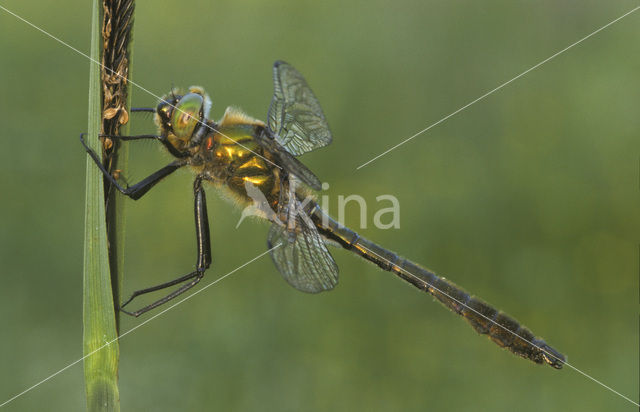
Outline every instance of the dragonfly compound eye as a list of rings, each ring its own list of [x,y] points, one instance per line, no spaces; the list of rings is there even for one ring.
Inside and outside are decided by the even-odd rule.
[[[174,135],[180,139],[189,138],[192,134],[197,124],[201,121],[204,99],[202,95],[197,93],[188,93],[178,101],[171,116],[171,123]]]

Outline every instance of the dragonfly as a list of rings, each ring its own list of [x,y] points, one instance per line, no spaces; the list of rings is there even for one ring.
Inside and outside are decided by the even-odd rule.
[[[176,159],[133,185],[121,183],[121,177],[111,175],[100,158],[85,142],[85,134],[81,134],[80,139],[85,149],[113,187],[131,199],[138,200],[163,179],[182,167],[191,168],[195,175],[193,186],[197,255],[195,270],[168,282],[136,291],[119,307],[122,312],[137,317],[173,299],[198,284],[212,263],[209,223],[204,186],[210,184],[224,192],[242,206],[271,223],[267,240],[270,255],[277,269],[291,286],[303,292],[316,293],[333,289],[338,283],[338,267],[327,246],[334,246],[353,252],[422,291],[432,295],[437,301],[466,320],[478,333],[486,335],[496,344],[525,359],[561,370],[566,360],[564,356],[513,318],[477,297],[471,295],[452,282],[413,262],[363,237],[326,214],[315,200],[313,193],[321,189],[321,180],[296,157],[332,143],[332,135],[319,102],[304,78],[291,64],[277,60],[273,67],[274,92],[265,123],[229,106],[218,122],[209,119],[211,100],[202,87],[193,86],[184,91],[173,89],[163,97],[155,108],[136,108],[132,112],[153,112],[158,132],[154,134],[127,136],[101,136],[126,141],[148,139],[158,141]],[[173,287],[172,291],[154,302],[135,311],[129,311],[124,308],[139,296]]]

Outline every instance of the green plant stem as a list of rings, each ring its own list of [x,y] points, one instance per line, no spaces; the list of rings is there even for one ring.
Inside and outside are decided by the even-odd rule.
[[[83,350],[86,357],[84,361],[85,385],[87,400],[87,410],[92,411],[119,411],[118,370],[118,360],[119,354],[114,303],[113,300],[107,243],[103,179],[101,172],[87,155],[86,178],[85,230],[83,289]],[[98,153],[102,151],[98,137],[101,119],[100,67],[92,62],[90,66],[88,132],[86,139],[90,147]],[[101,5],[97,0],[93,0],[91,40],[91,58],[95,61],[100,61],[100,43],[101,29],[99,12]]]

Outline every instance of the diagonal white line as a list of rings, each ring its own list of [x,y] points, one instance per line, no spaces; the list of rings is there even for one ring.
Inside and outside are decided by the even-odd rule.
[[[166,104],[176,110],[191,117],[191,115],[178,108],[152,92],[130,79],[126,79],[121,75],[113,70],[105,66],[100,62],[96,61],[86,54],[55,36],[4,7],[0,4],[0,8],[23,22],[63,45],[67,47],[86,58],[93,63],[137,87],[158,100]],[[204,122],[198,119],[197,119],[200,124],[228,139],[266,161],[281,170],[283,168],[277,165],[268,159],[257,153],[245,146]]]
[[[537,345],[505,327],[452,296],[441,290],[410,272],[367,248],[361,244],[357,245],[362,248],[400,270],[420,282],[424,283],[430,288],[438,292],[475,313],[504,330],[510,333],[550,356],[560,361],[572,369],[628,401],[636,406],[640,406],[640,404],[631,399],[584,372],[570,364],[565,360],[561,359]]]
[[[418,136],[448,119],[495,92],[544,64],[566,51],[579,44],[601,31],[622,19],[632,13],[640,9],[640,5],[591,33],[535,65],[511,79],[507,81],[448,115],[408,138],[390,148],[357,167],[356,170],[360,169],[401,146]]]
[[[258,259],[275,249],[281,246],[281,242],[272,248],[264,252],[224,275],[206,285],[200,289],[188,296],[175,303],[148,319],[135,326],[129,330],[123,333],[118,337],[106,343],[98,348],[47,377],[28,388],[8,399],[0,404],[0,408],[32,390],[75,365],[122,338],[182,303],[200,293],[211,286],[212,286]]]

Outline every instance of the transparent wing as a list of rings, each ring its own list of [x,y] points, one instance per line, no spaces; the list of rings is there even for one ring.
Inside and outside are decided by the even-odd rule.
[[[277,158],[276,163],[281,167],[298,178],[313,189],[318,191],[322,189],[321,182],[316,175],[277,142],[272,132],[265,130],[266,134],[259,133],[254,136],[257,142],[271,153]]]
[[[282,61],[276,61],[273,68],[274,84],[274,93],[268,113],[268,128],[275,133],[277,141],[290,153],[296,156],[327,145],[332,141],[332,136],[318,100],[313,93],[300,73],[290,65]]]
[[[276,266],[287,282],[298,290],[310,293],[316,293],[333,289],[338,282],[338,267],[326,247],[325,243],[315,227],[309,225],[301,216],[296,216],[296,225],[292,230],[280,222],[273,223],[268,234],[268,245],[270,249],[280,244],[277,248],[271,250],[270,254]]]

